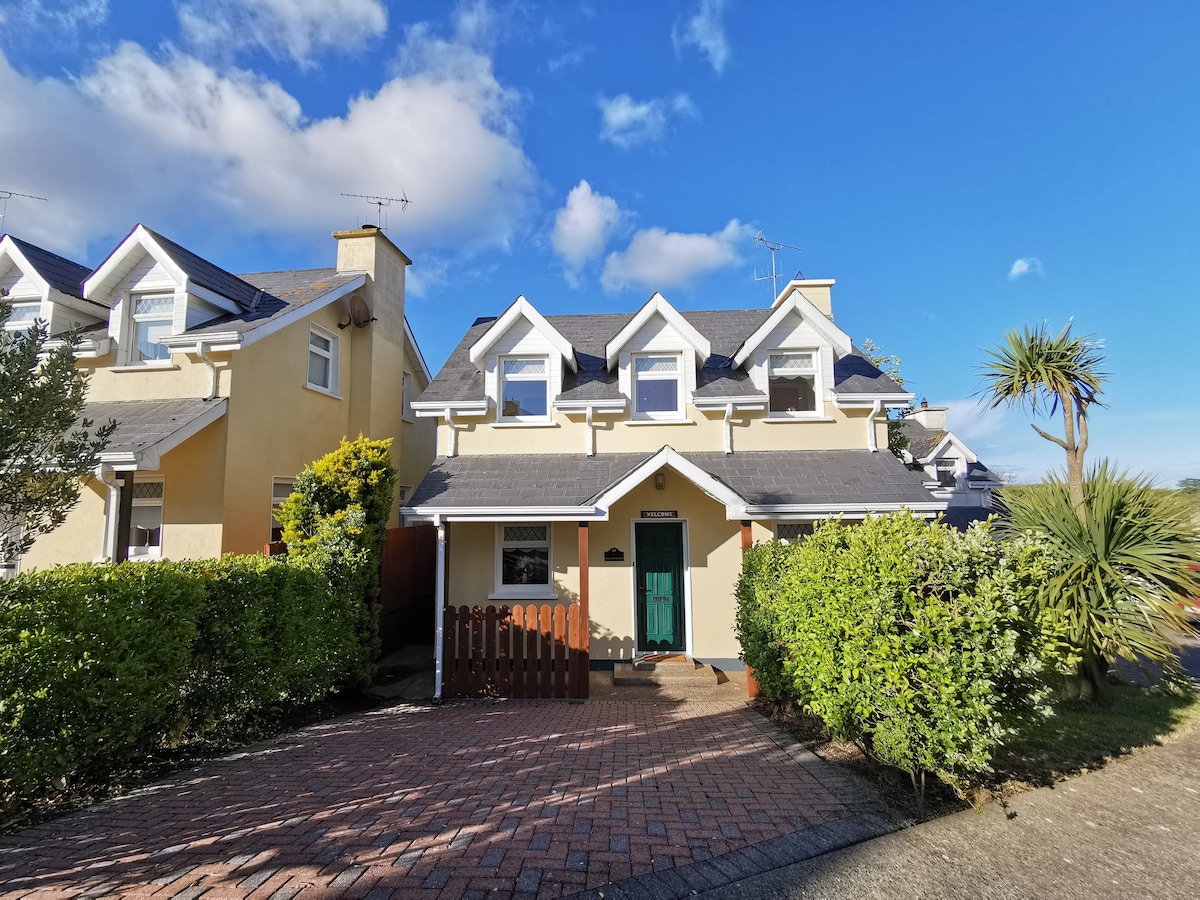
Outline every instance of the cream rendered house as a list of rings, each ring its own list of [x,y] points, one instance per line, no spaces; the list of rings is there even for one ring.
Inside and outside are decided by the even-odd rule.
[[[831,281],[792,281],[769,309],[681,312],[657,293],[636,313],[546,316],[520,297],[499,317],[476,321],[414,407],[418,415],[438,418],[438,458],[403,511],[407,520],[435,523],[444,564],[439,607],[575,601],[588,597],[591,660],[628,659],[647,652],[675,651],[728,666],[737,664],[734,589],[744,548],[753,542],[802,535],[817,520],[837,515],[852,519],[905,507],[931,517],[946,508],[887,448],[886,408],[906,405],[912,397],[865,359],[831,317]]]
[[[139,224],[96,270],[89,270],[7,236],[0,240],[0,281],[15,304],[7,327],[27,327],[35,316],[25,310],[38,290],[36,315],[50,322],[53,335],[78,322],[86,326],[76,359],[90,374],[86,417],[120,423],[95,473],[62,528],[40,538],[20,563],[21,570],[95,559],[202,558],[227,552],[258,553],[273,536],[273,511],[303,467],[336,447],[341,437],[391,438],[402,500],[423,475],[435,453],[433,424],[416,420],[408,403],[428,385],[430,377],[405,318],[405,270],[411,261],[374,226],[336,233],[336,268],[233,275]]]

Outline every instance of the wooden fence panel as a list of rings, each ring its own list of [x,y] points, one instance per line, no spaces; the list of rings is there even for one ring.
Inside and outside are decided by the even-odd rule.
[[[554,696],[559,699],[566,697],[567,680],[566,675],[566,614],[565,607],[561,605],[556,605],[553,611],[553,623],[554,627],[553,642],[553,658]]]

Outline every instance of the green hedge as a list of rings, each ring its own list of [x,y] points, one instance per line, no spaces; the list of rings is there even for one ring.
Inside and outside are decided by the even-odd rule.
[[[362,681],[370,671],[373,648],[364,645],[364,603],[349,590],[334,590],[316,567],[279,558],[226,556],[216,560],[65,566],[0,583],[0,789],[6,806],[49,794],[66,783],[102,781],[124,763],[168,747],[204,740],[236,738],[253,717],[276,713]]]
[[[823,719],[832,736],[857,743],[873,758],[911,773],[916,785],[928,771],[962,791],[986,770],[993,749],[1019,717],[1040,711],[1044,695],[1038,681],[1040,639],[1027,612],[1040,577],[1044,577],[1043,554],[1033,543],[995,541],[983,526],[964,533],[902,513],[849,526],[834,522],[822,524],[809,539],[788,546],[776,543],[754,547],[747,555],[738,588],[738,632],[745,658],[768,697],[790,697]]]

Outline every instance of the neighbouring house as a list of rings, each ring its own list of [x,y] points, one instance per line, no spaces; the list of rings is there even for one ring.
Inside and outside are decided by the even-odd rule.
[[[74,561],[212,557],[226,552],[257,553],[278,534],[273,510],[289,493],[296,474],[347,436],[392,437],[400,503],[429,467],[436,446],[433,423],[414,419],[411,403],[431,379],[405,317],[405,272],[410,260],[374,226],[334,233],[338,254],[333,268],[234,275],[140,224],[93,270],[9,236],[0,237],[0,283],[14,307],[5,328],[27,328],[36,317],[48,321],[52,336],[82,325],[76,364],[91,373],[85,415],[99,422],[115,419],[119,425],[81,499],[58,530],[41,537],[20,563],[21,570]]]
[[[963,529],[973,521],[985,519],[994,512],[992,491],[1002,485],[1001,479],[977,458],[976,454],[948,428],[946,417],[948,406],[930,406],[923,400],[918,408],[904,415],[902,429],[909,442],[903,451],[904,463],[925,477],[927,488],[933,497],[947,501],[945,520]]]
[[[831,316],[831,280],[799,280],[789,284],[770,308],[694,312],[677,310],[659,293],[633,313],[544,316],[521,296],[501,316],[476,320],[413,409],[438,421],[438,458],[403,510],[406,520],[436,524],[440,557],[447,561],[438,587],[441,614],[454,615],[453,607],[576,602],[586,597],[592,660],[625,660],[650,652],[678,651],[725,667],[738,665],[734,591],[744,548],[757,541],[800,537],[828,516],[852,519],[906,508],[932,518],[947,508],[946,500],[929,495],[921,477],[888,451],[886,409],[906,406],[913,398],[859,352]]]

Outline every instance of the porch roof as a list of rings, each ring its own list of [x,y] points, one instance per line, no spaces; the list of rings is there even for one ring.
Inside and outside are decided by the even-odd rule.
[[[500,517],[518,512],[533,517],[540,510],[569,518],[573,511],[581,518],[607,518],[605,496],[617,496],[621,483],[631,476],[643,480],[659,468],[646,469],[646,463],[660,456],[664,467],[698,469],[711,481],[701,487],[715,496],[712,486],[719,485],[745,516],[812,515],[891,510],[903,507],[931,513],[945,508],[945,503],[932,499],[920,474],[910,471],[893,454],[856,450],[747,451],[729,455],[718,452],[679,452],[665,448],[655,453],[616,453],[589,457],[563,454],[525,455],[505,454],[439,458],[415,491],[405,513],[422,518],[455,512],[481,518],[492,512]]]
[[[82,418],[91,419],[97,426],[116,419],[118,425],[106,448],[100,455],[101,464],[112,470],[157,470],[161,455],[176,447],[226,413],[227,398],[208,400],[194,398],[164,400],[102,401],[85,403]]]

